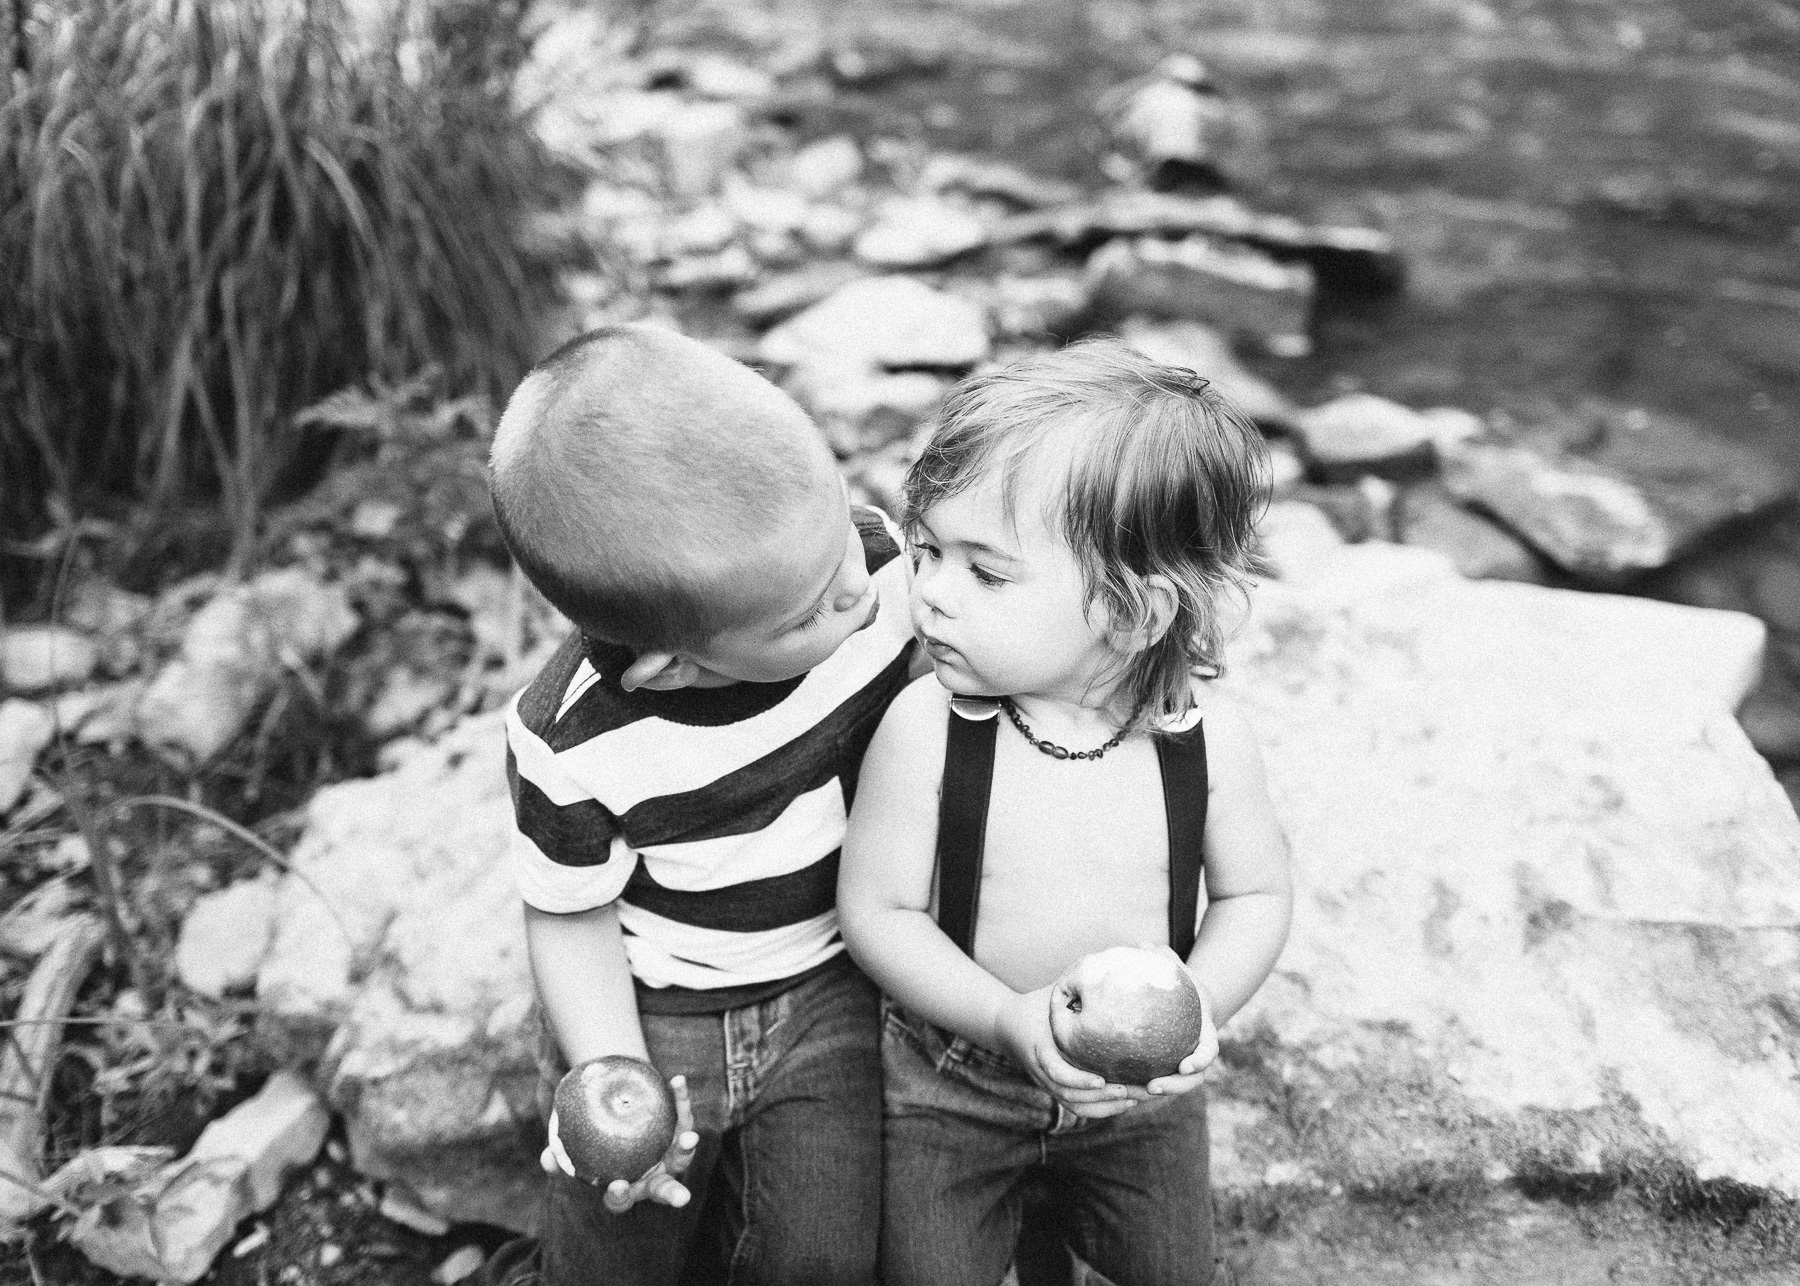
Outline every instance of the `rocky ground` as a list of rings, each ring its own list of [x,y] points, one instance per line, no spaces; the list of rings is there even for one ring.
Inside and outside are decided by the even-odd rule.
[[[889,500],[914,426],[961,370],[1100,326],[1230,383],[1271,433],[1285,484],[1271,553],[1344,571],[1340,541],[1398,541],[1447,553],[1469,575],[1611,589],[1754,614],[1771,630],[1770,665],[1739,718],[1792,792],[1800,779],[1800,536],[1789,480],[1800,464],[1793,323],[1800,304],[1799,20],[1786,4],[1304,3],[1025,5],[969,0],[856,7],[774,1],[559,9],[521,90],[541,98],[547,136],[594,176],[583,202],[542,222],[572,301],[544,338],[605,318],[657,316],[765,366],[817,414],[858,487]],[[307,1034],[251,1023],[255,1007],[301,1013],[331,986],[317,956],[269,954],[280,935],[365,940],[403,966],[397,1008],[362,1015],[397,1028],[517,975],[517,960],[480,975],[431,954],[426,935],[340,925],[227,821],[236,816],[353,912],[437,897],[346,884],[348,838],[459,769],[454,725],[504,699],[557,626],[500,566],[479,486],[490,406],[444,402],[428,385],[336,400],[314,419],[352,444],[331,483],[278,517],[281,572],[242,588],[70,576],[51,632],[9,632],[4,755],[5,995],[16,1013],[49,940],[109,906],[97,883],[123,882],[141,953],[182,966],[169,980],[114,942],[74,1011],[137,1022],[70,1032],[48,1119],[50,1162],[100,1142],[164,1143],[179,1153],[273,1067],[310,1053]],[[1642,852],[1675,884],[1685,868],[1648,838],[1660,823],[1685,844],[1737,823],[1723,784],[1688,819],[1662,817],[1647,801],[1695,787],[1576,751],[1601,785],[1570,797],[1601,832],[1611,789],[1634,820],[1590,866],[1629,909],[1619,921],[1587,886],[1519,887],[1492,921],[1525,924],[1527,944],[1586,940],[1554,989],[1579,989],[1585,959],[1618,967],[1618,988],[1587,993],[1604,1033],[1617,1076],[1646,1075],[1588,1113],[1484,1117],[1457,1087],[1524,1064],[1447,1064],[1397,1097],[1316,1039],[1287,1064],[1245,1041],[1221,1089],[1222,1254],[1236,1282],[1786,1282],[1798,1274],[1796,1214],[1769,1181],[1661,1168],[1630,1105],[1689,1114],[1699,1080],[1668,1087],[1617,1049],[1695,1035],[1758,1052],[1761,1094],[1800,1045],[1778,982],[1795,924],[1791,868],[1719,911],[1696,886],[1687,928],[1649,929],[1622,858]],[[453,1225],[418,1208],[339,1115],[273,1207],[228,1218],[212,1281],[337,1283],[452,1279],[503,1234],[464,1208]],[[1430,1029],[1444,1009],[1505,1014],[1503,995],[1460,963],[1488,941],[1455,897],[1454,838],[1417,815],[1447,865],[1382,895],[1397,906],[1395,950],[1424,981],[1364,1022]],[[1213,136],[1238,202],[1144,192],[1156,131],[1132,133],[1129,103],[1163,53],[1199,53],[1227,94]],[[1750,645],[1694,645],[1672,624],[1661,657],[1721,668],[1654,686],[1657,650],[1622,657],[1647,743],[1662,746],[1650,703],[1670,702],[1668,759],[1712,773],[1720,731],[1690,698],[1748,690]],[[109,1281],[43,1217],[0,1282]],[[1542,1083],[1582,1081],[1596,1045],[1562,1032],[1545,1038]],[[1384,869],[1359,849],[1350,876],[1319,867],[1313,883],[1350,904]],[[356,802],[302,812],[316,783],[393,771]],[[1726,960],[1725,1021],[1697,1016],[1716,999],[1671,980]],[[1328,931],[1295,951],[1294,980],[1330,976]],[[214,814],[141,804],[96,831],[112,802],[146,795],[207,802]],[[1304,707],[1273,701],[1267,713],[1304,760]],[[335,1081],[379,1101],[384,1084],[371,1056]],[[504,801],[491,799],[457,833],[475,852]],[[1302,1013],[1292,981],[1269,1001],[1272,1032]],[[1455,727],[1425,710],[1394,742]],[[1376,683],[1391,655],[1341,651]],[[1409,1047],[1398,1039],[1359,1051],[1373,1070]],[[1509,1048],[1497,1021],[1474,1045]]]

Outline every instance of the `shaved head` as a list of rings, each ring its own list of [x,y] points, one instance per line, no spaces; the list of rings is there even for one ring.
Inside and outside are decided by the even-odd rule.
[[[491,488],[501,531],[523,571],[553,604],[586,632],[642,650],[693,647],[754,611],[755,556],[821,487],[838,485],[832,459],[814,425],[789,397],[753,371],[698,342],[660,328],[633,324],[588,332],[545,359],[517,387],[496,429],[491,456]]]

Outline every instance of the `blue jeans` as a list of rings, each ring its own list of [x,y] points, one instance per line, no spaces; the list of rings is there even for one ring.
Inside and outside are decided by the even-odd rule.
[[[1215,1273],[1206,1116],[1202,1093],[1152,1101],[1113,1119],[1082,1119],[1062,1107],[1011,1060],[910,1016],[893,1004],[886,1005],[882,1051],[885,1076],[883,1266],[885,1286],[997,1286],[1012,1259],[1029,1184],[1047,1184],[1073,1251],[1117,1286],[1206,1286]]]
[[[651,1060],[665,1076],[686,1075],[700,1144],[685,1180],[693,1199],[680,1210],[646,1202],[619,1216],[604,1211],[600,1189],[560,1174],[549,1178],[542,1215],[537,1272],[508,1276],[515,1284],[536,1277],[547,1286],[617,1286],[678,1283],[871,1284],[875,1281],[880,1193],[881,1100],[878,992],[847,960],[770,1000],[715,1015],[642,1017]]]

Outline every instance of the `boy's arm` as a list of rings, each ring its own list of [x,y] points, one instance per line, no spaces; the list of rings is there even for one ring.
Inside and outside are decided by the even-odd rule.
[[[615,904],[561,916],[525,906],[525,928],[528,954],[540,1004],[570,1066],[611,1054],[624,1054],[649,1061]]]
[[[525,927],[528,953],[539,1000],[564,1056],[571,1066],[612,1054],[627,1055],[650,1062],[614,903],[587,911],[563,915],[547,913],[527,905]],[[621,1215],[642,1200],[678,1207],[688,1204],[691,1193],[675,1176],[685,1172],[698,1145],[684,1077],[669,1080],[678,1108],[678,1131],[663,1159],[637,1182],[614,1181],[602,1197],[606,1210]],[[553,1110],[544,1164],[573,1174],[558,1137]]]
[[[1049,988],[1023,995],[1012,990],[956,947],[929,914],[935,861],[938,793],[944,751],[947,696],[934,679],[921,679],[896,698],[875,735],[862,765],[840,866],[838,901],[841,930],[852,957],[887,994],[910,1012],[978,1044],[1011,1052],[1048,1090],[1085,1116],[1110,1115],[1133,1106],[1127,1092],[1067,1063],[1055,1049],[1048,1029]]]

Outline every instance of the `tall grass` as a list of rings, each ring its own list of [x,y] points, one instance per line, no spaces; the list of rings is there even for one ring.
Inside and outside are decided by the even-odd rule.
[[[11,81],[0,115],[0,535],[37,536],[54,516],[127,502],[159,508],[217,500],[239,565],[252,555],[265,498],[295,457],[291,412],[366,374],[396,380],[435,359],[459,389],[504,390],[524,369],[531,330],[532,282],[516,242],[524,210],[543,197],[551,177],[530,133],[508,103],[509,77],[523,51],[521,0],[413,0],[429,7],[377,34],[354,29],[340,0],[7,0]]]

